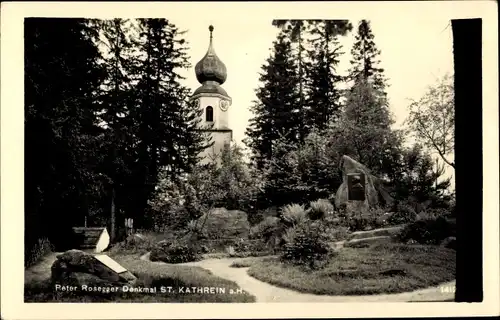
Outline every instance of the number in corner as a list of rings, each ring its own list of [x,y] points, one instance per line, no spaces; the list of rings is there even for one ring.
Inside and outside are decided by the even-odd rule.
[[[441,286],[440,289],[441,293],[455,293],[456,291],[456,286],[454,285],[450,285],[452,286]]]

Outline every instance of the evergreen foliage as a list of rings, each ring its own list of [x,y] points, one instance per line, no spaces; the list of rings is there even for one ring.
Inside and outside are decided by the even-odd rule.
[[[256,162],[259,168],[263,168],[267,161],[271,159],[277,151],[275,141],[282,137],[292,143],[297,143],[299,139],[298,130],[303,124],[302,120],[303,115],[297,107],[296,103],[298,98],[297,86],[298,80],[292,55],[291,43],[282,31],[274,43],[273,52],[262,67],[262,72],[259,79],[262,84],[256,91],[257,99],[251,109],[254,116],[249,122],[246,132],[247,138],[245,142],[252,152],[252,160]]]
[[[200,151],[210,144],[209,136],[198,127],[200,111],[189,99],[190,90],[180,84],[182,78],[178,71],[189,67],[186,43],[177,27],[164,19],[113,19],[109,20],[67,19],[37,19],[25,21],[25,67],[26,197],[26,250],[39,239],[47,235],[57,248],[68,245],[72,226],[82,226],[86,221],[89,226],[104,225],[115,230],[125,217],[134,217],[134,227],[144,227],[146,222],[141,220],[148,208],[147,203],[156,187],[159,172],[166,168],[171,176],[190,171],[197,164]]]
[[[379,56],[381,52],[377,47],[374,41],[374,36],[369,20],[361,20],[358,25],[357,32],[354,44],[351,50],[352,59],[351,62],[351,67],[349,71],[349,78],[353,81],[363,80],[369,82],[376,91],[381,94],[386,95],[385,91],[386,85],[386,80],[383,74],[384,70],[377,65],[380,63]]]
[[[342,53],[342,47],[339,42],[339,36],[344,36],[351,30],[352,26],[348,20],[314,20],[310,22],[310,33],[312,37],[309,41],[311,48],[307,52],[305,86],[307,94],[306,104],[308,113],[306,119],[308,123],[308,129],[317,128],[323,131],[329,124],[340,118],[341,108],[342,89],[340,85],[345,82],[345,78],[339,74],[337,69]]]
[[[103,140],[103,131],[97,125],[95,113],[99,108],[96,102],[100,85],[104,79],[104,70],[97,62],[100,57],[99,51],[92,41],[96,36],[85,19],[65,19],[27,18],[24,25],[25,53],[25,228],[25,250],[29,253],[32,245],[45,236],[59,249],[66,244],[73,225],[83,225],[85,215],[98,200],[103,191],[103,185],[107,180],[99,165],[103,161],[99,150]]]
[[[400,132],[391,128],[393,121],[385,99],[376,93],[376,91],[370,83],[362,80],[356,82],[347,95],[345,109],[340,120],[329,128],[329,137],[332,139],[331,144],[336,146],[337,151],[341,154],[347,155],[360,162],[369,168],[377,175],[385,176],[390,169],[391,161],[393,154],[399,152],[403,138]]]

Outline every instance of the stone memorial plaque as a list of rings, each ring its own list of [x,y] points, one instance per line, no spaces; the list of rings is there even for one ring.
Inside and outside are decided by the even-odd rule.
[[[119,264],[108,256],[103,254],[99,255],[95,255],[94,257],[106,266],[115,272],[119,274],[127,271],[124,267]]]
[[[366,182],[365,175],[362,173],[353,173],[347,175],[348,181],[348,200],[357,201],[365,201],[366,197],[365,192],[365,180]]]

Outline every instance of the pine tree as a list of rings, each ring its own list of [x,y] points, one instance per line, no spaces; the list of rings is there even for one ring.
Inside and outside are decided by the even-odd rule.
[[[309,40],[312,48],[308,52],[308,59],[306,71],[306,90],[308,94],[306,103],[308,112],[307,120],[310,128],[315,127],[323,131],[330,121],[335,121],[340,115],[342,91],[339,85],[343,83],[345,79],[340,75],[336,69],[340,57],[343,53],[342,48],[338,40],[338,36],[344,36],[351,30],[352,26],[347,20],[313,20],[309,22],[311,26],[311,34],[313,38]]]
[[[369,21],[365,20],[361,20],[358,26],[357,33],[355,37],[355,41],[351,50],[352,58],[351,63],[352,67],[349,71],[349,80],[356,81],[361,78],[369,82],[377,92],[385,95],[386,80],[383,74],[384,70],[385,69],[377,67],[380,62],[378,58],[381,52],[376,46],[373,33]]]
[[[95,36],[86,19],[38,18],[27,18],[24,25],[25,53],[25,239],[25,250],[29,251],[30,246],[39,238],[45,236],[51,240],[58,250],[68,248],[68,238],[71,234],[71,227],[84,224],[84,220],[94,201],[101,193],[102,173],[99,169],[100,157],[98,150],[103,131],[98,127],[95,112],[99,109],[95,102],[99,86],[103,79],[104,71],[98,64],[100,53],[93,41]]]
[[[290,42],[284,32],[281,32],[275,42],[272,55],[267,59],[267,63],[262,66],[262,72],[259,79],[262,84],[256,91],[257,99],[251,109],[254,115],[246,131],[247,139],[244,141],[251,150],[253,154],[253,159],[258,164],[259,168],[263,167],[266,161],[273,157],[273,143],[281,136],[286,136],[287,141],[291,143],[298,143],[300,136],[297,134],[304,125],[303,120],[304,115],[302,114],[299,106],[297,106],[298,97],[297,86],[298,81]]]

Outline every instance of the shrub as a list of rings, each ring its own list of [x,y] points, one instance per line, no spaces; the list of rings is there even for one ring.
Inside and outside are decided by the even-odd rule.
[[[198,227],[197,221],[194,220],[190,220],[187,225],[186,228],[188,231],[193,232],[198,232],[199,225]]]
[[[253,240],[246,240],[242,242],[237,243],[236,250],[236,251],[241,253],[244,252],[249,254],[247,255],[260,255],[266,253],[270,253],[271,249],[272,249],[272,245],[263,241],[262,239],[257,239]]]
[[[281,260],[295,264],[307,266],[313,269],[323,264],[330,255],[331,251],[325,231],[321,224],[308,222],[302,222],[287,230],[283,238],[285,243],[281,256]]]
[[[372,221],[373,220],[368,217],[364,216],[354,216],[348,220],[348,225],[350,230],[353,231],[363,231],[367,229]]]
[[[401,232],[399,236],[400,240],[406,242],[410,240],[413,240],[421,244],[432,244],[436,245],[440,243],[447,237],[455,235],[453,225],[449,222],[443,217],[439,217],[435,219],[426,219],[416,221],[405,227]]]
[[[149,251],[154,247],[155,239],[151,235],[147,234],[135,234],[127,237],[124,241],[116,243],[110,250],[115,253],[119,252],[136,253],[145,253]]]
[[[284,223],[288,226],[294,226],[299,224],[305,220],[307,219],[307,214],[305,209],[303,205],[295,204],[291,204],[283,207],[281,213],[281,218]]]
[[[403,203],[400,203],[396,205],[395,211],[387,221],[391,224],[403,224],[410,223],[414,222],[417,218],[417,214],[415,210],[411,205]]]
[[[330,201],[326,199],[319,199],[310,203],[309,218],[313,220],[321,219],[327,216],[332,214],[334,210],[334,208]]]
[[[251,266],[252,264],[250,262],[244,261],[235,261],[229,266],[232,268],[247,268]]]
[[[338,241],[347,239],[349,235],[349,232],[347,227],[338,226],[338,227],[331,228],[327,228],[326,233],[326,234],[331,241]]]
[[[274,217],[266,217],[262,222],[258,224],[251,228],[249,236],[250,239],[262,239],[266,242],[270,240],[273,236],[277,235],[282,227],[278,218]]]
[[[32,248],[28,256],[26,257],[25,262],[25,266],[28,267],[33,265],[39,261],[45,256],[50,253],[54,251],[54,247],[47,238],[40,238],[35,244]]]
[[[165,241],[161,241],[155,245],[155,247],[151,250],[150,259],[152,261],[161,261],[167,263],[173,263],[171,264],[190,262],[199,260],[199,256],[197,250],[192,246],[187,244],[176,242]]]

